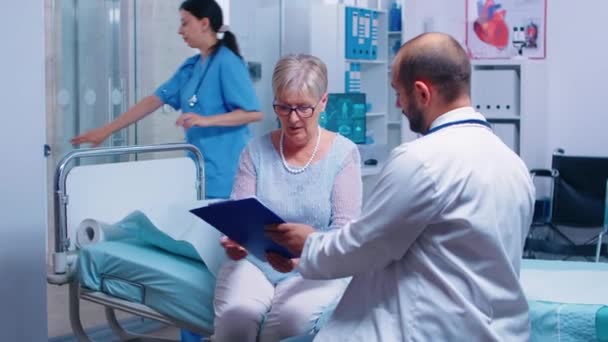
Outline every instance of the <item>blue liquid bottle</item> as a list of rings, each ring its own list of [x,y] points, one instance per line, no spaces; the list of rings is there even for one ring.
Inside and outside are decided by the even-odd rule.
[[[398,0],[393,0],[390,11],[389,12],[389,30],[392,31],[401,31],[402,29],[401,14],[401,6],[398,2]]]

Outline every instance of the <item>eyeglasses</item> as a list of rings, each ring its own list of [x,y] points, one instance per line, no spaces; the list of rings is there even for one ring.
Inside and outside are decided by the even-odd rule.
[[[298,116],[302,118],[308,118],[312,116],[316,108],[321,101],[320,99],[315,106],[291,106],[283,104],[277,103],[276,100],[273,103],[273,108],[276,114],[286,117],[290,115],[294,110]]]

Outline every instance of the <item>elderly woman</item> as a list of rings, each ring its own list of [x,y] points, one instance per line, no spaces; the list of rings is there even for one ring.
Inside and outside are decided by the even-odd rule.
[[[362,191],[359,153],[355,145],[346,138],[321,128],[318,124],[320,114],[324,111],[327,101],[327,70],[325,64],[317,58],[309,55],[290,55],[280,59],[274,70],[272,83],[275,99],[273,107],[281,123],[281,128],[250,142],[241,155],[240,162],[231,197],[236,199],[255,196],[288,222],[305,223],[320,231],[338,229],[360,214]],[[267,261],[256,258],[235,242],[223,237],[221,242],[231,260],[222,267],[218,276],[215,294],[215,322],[214,341],[277,341],[291,336],[311,333],[315,323],[325,308],[339,299],[346,285],[346,280],[305,280],[295,271],[284,273],[274,270]]]

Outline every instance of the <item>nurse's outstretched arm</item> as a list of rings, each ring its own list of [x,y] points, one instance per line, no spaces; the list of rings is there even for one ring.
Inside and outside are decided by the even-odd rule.
[[[382,171],[378,181],[363,208],[361,218],[339,229],[328,233],[312,233],[306,240],[297,269],[304,277],[312,279],[330,279],[351,276],[386,267],[391,262],[401,259],[427,226],[438,215],[440,206],[435,185],[424,165],[404,149],[394,150],[389,161]]]
[[[78,145],[86,143],[90,143],[94,147],[100,144],[112,134],[117,131],[128,126],[155,111],[163,105],[163,103],[159,97],[155,95],[151,95],[144,98],[128,110],[113,121],[104,126],[90,130],[71,139],[70,142],[74,145]]]

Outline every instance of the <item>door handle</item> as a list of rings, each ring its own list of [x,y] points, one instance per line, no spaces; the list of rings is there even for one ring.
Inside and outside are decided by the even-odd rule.
[[[44,144],[43,147],[43,153],[44,157],[46,157],[50,156],[51,152],[51,148],[50,145],[46,144]]]

